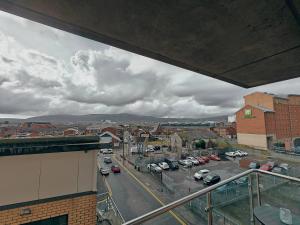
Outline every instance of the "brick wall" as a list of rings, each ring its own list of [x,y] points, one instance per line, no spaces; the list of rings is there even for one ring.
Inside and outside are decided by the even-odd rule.
[[[83,196],[55,201],[17,208],[5,210],[0,211],[0,225],[19,225],[25,223],[46,219],[51,217],[55,217],[60,215],[64,215],[68,214],[68,225],[96,225],[96,194],[91,194]],[[22,208],[31,208],[31,214],[21,216],[20,213]]]
[[[275,109],[274,108],[274,105],[273,100],[274,96],[272,95],[259,92],[254,92],[254,93],[244,96],[245,105],[260,106],[267,108],[271,110]]]
[[[248,105],[244,107],[236,113],[237,129],[237,133],[254,134],[266,134],[265,120],[264,113],[264,112],[258,109]],[[245,109],[251,109],[252,111],[252,117],[250,118],[245,117],[245,112],[244,114]]]

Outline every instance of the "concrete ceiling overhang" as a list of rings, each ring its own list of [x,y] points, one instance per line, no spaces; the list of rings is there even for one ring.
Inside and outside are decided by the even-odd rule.
[[[88,38],[181,67],[244,87],[252,87],[292,78],[300,77],[300,0],[146,0],[86,0],[0,0],[0,9],[7,12],[20,16]]]

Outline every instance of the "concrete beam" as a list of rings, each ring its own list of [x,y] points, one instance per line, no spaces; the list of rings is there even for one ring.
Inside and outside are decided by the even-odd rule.
[[[0,0],[0,9],[41,23],[139,54],[181,67],[244,87],[250,87],[293,78],[300,76],[300,25],[299,18],[300,0],[293,0],[199,0],[133,0],[129,1],[115,0],[111,1],[99,0],[80,1],[70,0]]]

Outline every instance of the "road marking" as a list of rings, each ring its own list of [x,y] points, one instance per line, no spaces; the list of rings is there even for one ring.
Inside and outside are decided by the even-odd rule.
[[[149,194],[153,197],[163,206],[165,205],[150,189],[146,186],[132,173],[118,161],[115,157],[113,157],[124,170],[133,178],[146,190]],[[188,225],[180,218],[171,210],[169,212],[179,223],[183,225]]]
[[[112,190],[108,182],[107,183],[107,179],[105,177],[103,178],[108,190],[109,196],[112,197]]]

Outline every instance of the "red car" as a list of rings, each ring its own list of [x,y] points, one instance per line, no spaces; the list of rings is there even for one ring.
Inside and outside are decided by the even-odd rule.
[[[206,162],[204,163],[208,163],[210,161],[209,157],[203,156],[200,157]]]
[[[111,166],[111,171],[114,173],[120,173],[121,171],[119,166],[118,165],[115,165]]]
[[[195,159],[197,159],[200,165],[202,165],[206,163],[204,159],[202,157],[198,157]]]
[[[213,154],[209,156],[210,160],[216,161],[220,161],[221,160],[220,157],[216,156],[218,155]]]
[[[264,164],[258,169],[266,171],[271,171],[272,169],[272,165],[271,165],[267,163],[268,164]]]

